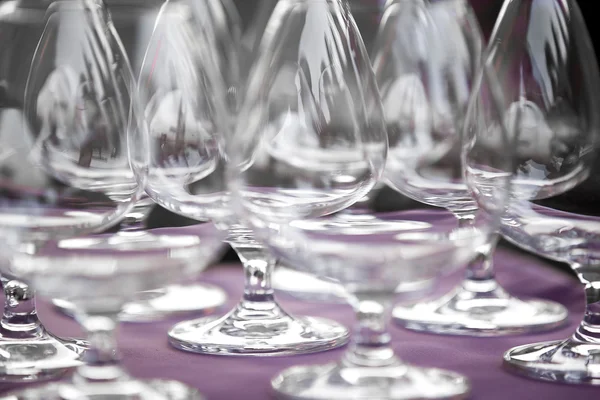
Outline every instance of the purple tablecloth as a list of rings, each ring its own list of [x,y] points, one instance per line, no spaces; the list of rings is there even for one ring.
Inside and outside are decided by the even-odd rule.
[[[540,297],[558,301],[567,306],[571,313],[568,326],[550,333],[498,338],[480,338],[441,336],[410,332],[396,327],[393,328],[395,347],[401,357],[413,364],[451,369],[464,374],[471,379],[473,389],[471,398],[486,400],[542,399],[547,400],[572,398],[579,400],[599,398],[600,388],[559,385],[534,381],[512,375],[501,368],[501,357],[504,351],[513,346],[531,342],[564,338],[571,334],[583,314],[583,290],[571,277],[547,267],[533,257],[501,249],[496,260],[499,280],[515,295]],[[159,377],[177,379],[200,389],[209,400],[227,400],[231,399],[260,400],[270,398],[269,381],[276,373],[289,366],[308,363],[320,363],[338,359],[344,349],[304,356],[267,358],[208,356],[182,352],[169,347],[165,333],[174,320],[150,324],[123,324],[120,333],[120,342],[125,364],[134,376],[145,378]],[[317,315],[334,319],[349,326],[354,322],[352,312],[346,305],[326,305],[298,301],[281,294],[280,300],[287,310],[295,314]],[[222,286],[230,296],[227,307],[231,307],[241,294],[242,288],[241,268],[238,264],[209,269],[203,276],[203,280]],[[80,331],[74,321],[58,314],[43,302],[39,308],[40,315],[48,328],[58,335],[79,335]],[[0,393],[15,386],[0,385]]]

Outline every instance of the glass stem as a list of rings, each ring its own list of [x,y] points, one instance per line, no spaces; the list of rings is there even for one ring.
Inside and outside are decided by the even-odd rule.
[[[243,301],[249,302],[270,303],[274,303],[274,291],[272,287],[272,275],[276,261],[269,251],[265,248],[263,244],[256,240],[252,231],[244,226],[240,225],[234,225],[230,229],[226,240],[237,254],[243,264],[245,279]]]
[[[483,293],[490,293],[502,290],[495,279],[495,275],[492,256],[496,247],[498,235],[494,235],[487,244],[478,250],[475,258],[468,265],[466,271],[466,277],[462,284],[464,289],[470,292]],[[454,213],[458,221],[459,228],[467,228],[473,225],[476,216],[471,212],[465,213]]]
[[[4,311],[0,325],[0,338],[5,339],[31,339],[41,337],[44,333],[44,329],[37,315],[34,290],[21,281],[8,279],[3,276],[2,281],[5,297]]]
[[[275,299],[271,280],[276,260],[268,250],[259,242],[255,239],[252,232],[243,226],[237,226],[230,229],[228,241],[241,260],[244,269],[245,281],[244,293],[241,301],[233,311],[229,318],[245,321],[250,320],[289,321],[291,317],[278,305]]]
[[[273,302],[274,300],[271,278],[275,263],[275,261],[268,251],[266,251],[262,245],[255,243],[246,245],[233,244],[232,246],[238,255],[243,265],[245,278],[244,295],[244,300],[254,302]]]
[[[75,317],[85,331],[89,342],[89,347],[84,354],[84,360],[85,364],[78,367],[73,377],[74,384],[82,384],[111,382],[125,380],[129,378],[125,371],[121,367],[120,362],[121,358],[117,347],[116,332],[119,310],[99,312],[90,312],[77,306],[79,311]]]
[[[574,335],[575,340],[588,343],[600,344],[600,271],[597,266],[591,267],[576,264],[571,266],[577,274],[581,282],[585,285],[586,301],[586,308],[583,321],[577,329]]]
[[[351,343],[345,354],[342,362],[348,367],[382,367],[402,364],[396,356],[391,346],[391,336],[389,332],[389,325],[395,295],[393,290],[385,293],[353,293],[351,302],[356,313],[357,321],[353,334]]]

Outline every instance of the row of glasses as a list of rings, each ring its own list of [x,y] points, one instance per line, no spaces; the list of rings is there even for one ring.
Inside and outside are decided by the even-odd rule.
[[[517,137],[519,173],[515,181],[514,198],[541,199],[571,189],[588,176],[594,145],[595,121],[591,112],[595,104],[596,72],[588,36],[575,3],[559,4],[549,1],[506,3],[491,43],[512,46],[512,35],[520,35],[529,24],[525,55],[514,57],[510,49],[492,47],[489,65],[496,75],[489,75],[496,85],[482,87],[473,77],[482,46],[476,24],[464,2],[448,1],[428,5],[430,17],[438,31],[419,27],[414,14],[406,13],[407,3],[396,2],[384,21],[382,30],[390,29],[387,48],[398,57],[392,57],[384,51],[374,61],[380,84],[387,118],[390,125],[391,158],[395,149],[402,167],[386,170],[387,179],[395,188],[411,196],[411,189],[431,188],[437,190],[441,181],[448,183],[447,191],[457,197],[448,199],[448,193],[424,193],[431,198],[423,202],[447,208],[465,217],[467,224],[472,223],[473,214],[480,211],[469,195],[467,185],[477,185],[493,177],[496,168],[481,168],[481,164],[499,162],[487,160],[490,147],[498,146],[499,132],[503,130]],[[484,335],[510,334],[550,329],[562,325],[566,319],[566,309],[554,302],[516,299],[506,293],[493,279],[491,258],[498,233],[480,248],[480,256],[469,265],[467,280],[456,290],[437,302],[396,307],[395,315],[406,327],[433,332]],[[585,240],[569,231],[567,236],[577,236],[576,262],[564,255],[553,259],[569,259],[586,285],[589,303],[585,321],[571,340],[519,347],[505,355],[506,363],[522,373],[544,379],[594,383],[595,356],[594,346],[596,320],[593,251],[580,249],[589,243],[590,230],[577,226],[587,236]],[[467,159],[466,171],[461,170],[457,138],[466,120],[481,131],[481,151],[476,161]],[[552,123],[541,124],[543,112],[536,112],[531,96],[542,98]],[[298,393],[300,380],[304,386],[309,380],[305,371],[287,381],[296,382],[287,394]],[[481,111],[493,97],[497,103],[482,120],[470,122],[469,118],[482,118]],[[402,175],[414,176],[419,174],[420,184],[411,187]],[[539,217],[527,225],[531,231],[541,230]],[[497,89],[510,82],[510,92],[505,96]],[[522,236],[514,240],[531,249],[530,242]],[[273,383],[277,388],[285,387],[283,375]],[[466,113],[468,98],[477,112]],[[547,240],[538,253],[549,254],[548,245]],[[322,384],[325,380],[322,370],[314,375]],[[421,311],[433,308],[433,315],[419,315]],[[423,38],[433,32],[437,40],[427,41]],[[522,204],[516,209],[531,217]],[[394,86],[402,93],[385,92]],[[448,45],[448,38],[458,45],[458,49]],[[541,88],[562,94],[544,94]],[[534,75],[522,74],[532,66]],[[509,215],[508,221],[519,226],[514,217]],[[545,173],[548,181],[535,181]],[[403,318],[408,313],[416,320]],[[463,316],[456,322],[456,312]],[[544,354],[532,359],[542,349]],[[388,45],[397,38],[396,46]],[[388,108],[385,95],[390,95]],[[424,200],[413,193],[412,198]],[[517,23],[518,17],[527,19]]]
[[[22,110],[22,141],[3,140],[2,214],[3,276],[24,280],[45,295],[56,298],[67,297],[74,305],[74,315],[88,336],[82,361],[79,356],[84,347],[70,346],[46,333],[36,319],[31,293],[9,280],[6,290],[23,300],[23,306],[8,316],[31,330],[21,332],[2,355],[9,361],[2,366],[8,371],[17,370],[22,380],[54,377],[68,369],[76,367],[71,381],[30,388],[14,394],[13,398],[180,398],[201,399],[196,390],[177,382],[167,381],[142,382],[131,377],[121,368],[115,333],[119,313],[127,302],[141,292],[194,276],[218,256],[222,248],[222,236],[212,223],[203,223],[197,234],[182,238],[178,236],[167,246],[139,249],[122,242],[113,243],[109,249],[95,245],[104,237],[70,238],[105,229],[119,222],[142,199],[147,169],[130,167],[129,149],[137,147],[146,148],[145,120],[138,117],[135,85],[128,59],[103,3],[92,0],[55,1],[46,8],[42,34],[32,60]],[[12,173],[13,169],[31,169],[34,174]]]
[[[564,340],[518,346],[504,354],[504,365],[511,371],[538,379],[563,383],[597,384],[598,322],[597,265],[594,246],[597,229],[597,214],[592,204],[597,190],[597,145],[598,120],[594,110],[598,109],[600,80],[592,44],[577,4],[573,1],[535,0],[508,1],[504,4],[487,50],[486,66],[502,90],[496,98],[501,100],[498,115],[503,124],[492,124],[488,129],[485,147],[493,148],[497,141],[495,133],[502,126],[514,137],[516,174],[512,182],[511,201],[503,220],[501,234],[516,245],[540,255],[569,264],[585,286],[587,303],[584,319],[571,338]],[[548,302],[524,301],[510,297],[494,281],[489,257],[493,247],[488,247],[483,255],[485,262],[474,262],[462,287],[437,301],[397,307],[393,315],[405,327],[429,332],[480,335],[494,335],[546,329],[559,326],[567,316],[564,308]],[[418,112],[430,109],[422,105],[431,102],[421,85],[411,84],[412,88],[404,92],[405,104],[413,104],[411,126],[430,120]],[[430,182],[438,181],[449,161],[447,156],[427,172]],[[460,179],[477,180],[481,178],[468,162]],[[457,90],[451,90],[448,97],[452,112],[456,115]],[[456,72],[461,60],[456,58],[444,79]],[[387,165],[394,165],[394,150],[392,145]],[[411,188],[402,182],[397,188],[403,192]],[[475,87],[477,96],[483,100],[486,94]],[[398,57],[404,69],[409,57]],[[426,83],[436,83],[428,70]],[[427,187],[427,180],[422,180],[416,189]],[[381,88],[385,108],[386,90],[382,83]],[[418,30],[407,29],[405,37]],[[441,207],[448,199],[441,195]],[[447,22],[453,19],[438,13]],[[442,7],[445,2],[439,2],[433,7]],[[390,143],[395,139],[390,128]],[[391,179],[402,175],[393,173]],[[444,30],[447,36],[453,30]]]
[[[388,142],[384,111],[373,72],[359,34],[346,4],[333,0],[315,1],[280,1],[268,27],[258,60],[253,69],[236,131],[229,147],[233,168],[230,172],[234,206],[238,214],[286,265],[342,286],[357,315],[357,322],[351,344],[340,362],[323,365],[291,367],[272,379],[272,386],[279,398],[291,399],[442,398],[463,398],[469,391],[468,381],[460,375],[447,371],[409,366],[395,356],[388,328],[392,307],[396,299],[413,300],[441,279],[461,279],[456,271],[486,247],[496,231],[507,200],[513,163],[510,153],[512,143],[506,129],[494,130],[496,147],[486,147],[490,126],[502,127],[495,90],[491,90],[483,73],[474,78],[487,97],[482,101],[472,100],[464,137],[458,134],[459,152],[469,162],[478,178],[470,180],[477,208],[471,225],[458,227],[451,212],[418,206],[385,213],[368,213],[376,222],[363,224],[334,216],[314,217],[322,209],[336,210],[340,204],[359,200],[371,190],[386,168]],[[431,9],[423,2],[398,2],[398,7],[388,7],[383,21],[394,21],[393,27],[417,21],[431,30],[422,39],[424,48],[430,48],[438,39]],[[284,87],[288,96],[279,96]],[[415,162],[406,168],[419,168]]]
[[[496,173],[476,182],[487,184],[479,197],[485,200],[477,215],[480,225],[458,228],[447,222],[450,214],[414,212],[399,220],[392,216],[384,230],[381,226],[359,229],[347,225],[345,230],[327,220],[311,220],[316,216],[337,211],[364,196],[373,186],[384,169],[387,144],[383,115],[375,81],[357,31],[347,10],[340,2],[323,0],[319,2],[282,1],[277,7],[261,46],[260,58],[254,68],[233,139],[212,135],[219,115],[198,112],[200,119],[189,121],[185,111],[199,107],[197,98],[186,99],[185,90],[195,90],[195,85],[179,86],[176,110],[179,114],[178,130],[181,147],[188,146],[188,152],[174,153],[177,135],[173,133],[170,146],[154,143],[159,135],[149,128],[149,192],[159,201],[175,203],[180,213],[193,212],[197,218],[212,218],[230,226],[232,216],[224,213],[220,204],[232,202],[241,206],[241,215],[278,256],[295,265],[313,266],[321,277],[327,277],[356,288],[351,290],[361,312],[366,314],[364,331],[356,341],[345,363],[327,368],[288,374],[274,380],[274,386],[284,396],[328,398],[332,396],[380,395],[382,391],[395,397],[417,394],[426,387],[439,387],[430,396],[462,395],[469,389],[463,377],[441,371],[408,370],[390,353],[388,333],[379,324],[397,290],[399,279],[412,287],[422,287],[436,276],[464,264],[495,230],[494,222],[503,210],[502,201],[512,164],[507,154],[508,138],[499,131],[498,150],[505,157],[490,157],[500,164],[508,162],[508,166],[490,166]],[[438,250],[442,251],[432,268],[414,267],[394,280],[392,271],[399,270],[396,261],[423,261]],[[227,163],[216,159],[210,171],[194,176],[196,161],[217,156],[216,149],[226,145]],[[362,244],[356,249],[375,264],[355,264],[345,257],[348,242]],[[382,260],[374,260],[365,249],[375,237],[382,246]],[[496,103],[488,99],[483,123],[497,122]],[[222,173],[228,170],[234,175],[234,199],[230,197]],[[474,145],[465,152],[479,163],[489,158]],[[340,241],[336,245],[329,240],[322,246],[312,247],[328,232]],[[175,325],[170,334],[172,343],[181,332],[189,323]],[[373,291],[383,291],[387,298],[382,304],[372,297]],[[158,90],[145,88],[140,84],[140,91],[150,90],[143,98],[154,98]],[[213,95],[200,101],[215,101],[221,92],[213,87]],[[216,180],[203,180],[220,168],[220,163],[224,164]],[[309,245],[303,245],[302,236],[315,233]],[[184,347],[199,337],[190,333],[188,342],[174,344]],[[207,85],[219,81],[207,78],[201,88],[208,94]],[[171,73],[170,85],[186,75]],[[362,377],[371,379],[348,382],[349,375]],[[195,329],[216,329],[205,325],[199,320]],[[428,10],[421,7],[422,16],[430,18]],[[352,273],[356,268],[367,270],[366,274]],[[434,385],[422,385],[422,378],[430,380]],[[407,247],[398,246],[399,240],[407,240]],[[471,134],[487,131],[473,127]],[[448,230],[447,235],[436,231],[437,227]],[[438,244],[447,242],[448,246],[432,246],[433,241]],[[318,248],[318,256],[306,257]],[[211,74],[210,66],[204,66],[205,73]],[[204,348],[191,348],[196,351],[209,352]],[[169,27],[183,25],[170,23]],[[441,219],[434,225],[432,219]]]

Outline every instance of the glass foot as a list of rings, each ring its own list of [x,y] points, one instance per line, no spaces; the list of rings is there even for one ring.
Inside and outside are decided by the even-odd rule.
[[[175,316],[193,314],[210,314],[225,303],[227,299],[225,291],[216,286],[203,283],[199,283],[191,285],[173,285],[160,289],[136,293],[136,299],[125,305],[119,316],[121,321],[130,322],[150,322]],[[73,316],[73,304],[67,300],[61,299],[52,299],[54,306],[62,312],[70,316]]]
[[[470,391],[468,380],[459,374],[443,370],[412,367],[403,364],[384,367],[362,367],[346,366],[342,364],[327,364],[318,366],[297,366],[285,370],[271,381],[272,387],[279,399],[351,400],[376,399],[380,400],[415,399],[465,399]]]
[[[17,391],[6,394],[1,398],[13,400],[73,400],[78,399],[103,400],[107,399],[116,400],[200,400],[204,399],[197,390],[176,381],[158,380],[146,381],[122,381],[107,383],[98,383],[83,385],[74,385],[70,383],[56,383]]]
[[[568,315],[567,309],[558,303],[542,300],[522,300],[511,296],[496,284],[495,288],[469,287],[466,281],[463,285],[437,300],[412,304],[404,306],[400,305],[394,308],[393,315],[395,322],[408,329],[427,332],[445,334],[480,336],[495,336],[544,331],[559,327],[565,323]]]
[[[560,383],[600,385],[600,343],[589,343],[581,342],[571,339],[560,341],[554,341],[523,345],[511,349],[504,354],[504,366],[510,371],[536,379]]]
[[[344,345],[348,341],[349,333],[345,327],[333,321],[321,318],[305,317],[294,318],[281,309],[275,302],[253,302],[243,300],[234,310],[222,317],[207,317],[177,324],[169,331],[169,340],[174,347],[191,352],[225,355],[281,356],[316,352],[328,350]]]
[[[82,340],[58,338],[44,331],[37,338],[17,339],[0,338],[0,382],[27,382],[52,379],[59,377],[77,366],[81,365],[81,357],[87,347],[87,343]]]

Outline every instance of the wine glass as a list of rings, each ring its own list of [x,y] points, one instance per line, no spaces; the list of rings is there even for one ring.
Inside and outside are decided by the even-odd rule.
[[[600,349],[599,274],[600,268],[597,249],[600,225],[597,203],[600,188],[598,184],[600,121],[597,111],[600,106],[600,76],[592,44],[577,2],[545,0],[519,1],[505,2],[493,36],[488,63],[505,87],[507,124],[520,136],[517,149],[517,172],[514,182],[514,198],[503,221],[502,232],[510,241],[537,254],[570,264],[585,288],[587,303],[582,323],[571,337],[563,340],[517,346],[504,354],[504,365],[510,370],[526,376],[547,381],[596,385],[600,383],[598,371]]]
[[[390,152],[385,177],[389,185],[405,195],[430,206],[445,208],[454,214],[460,226],[470,225],[478,208],[471,196],[463,176],[460,157],[460,134],[463,127],[469,97],[474,94],[475,75],[483,54],[483,40],[469,4],[463,0],[442,0],[419,2],[392,1],[388,3],[379,34],[373,64],[380,89],[390,137]],[[550,301],[534,299],[517,299],[506,292],[494,279],[492,256],[497,239],[492,237],[483,263],[477,258],[469,265],[464,282],[438,299],[397,306],[393,313],[395,321],[409,329],[438,333],[483,336],[493,336],[546,330],[558,327],[566,321],[567,311],[562,305]],[[497,125],[503,124],[503,114],[497,113]],[[495,83],[488,80],[488,86]]]
[[[212,312],[226,302],[226,294],[221,288],[205,283],[189,283],[184,285],[176,284],[148,292],[139,293],[135,300],[125,306],[120,316],[120,320],[141,322],[150,321],[175,315],[181,315]],[[234,5],[228,0],[191,3],[198,9],[196,14],[204,17],[203,25],[212,27],[218,48],[219,66],[224,79],[228,86],[231,112],[235,113],[235,109],[239,69],[237,54],[240,37],[240,22]],[[114,24],[121,37],[135,73],[139,73],[157,16],[164,0],[141,3],[137,1],[106,1],[107,5],[112,12]],[[100,248],[110,248],[115,245],[126,245],[140,249],[153,249],[163,245],[168,248],[178,239],[172,235],[155,235],[147,230],[147,219],[155,204],[149,197],[144,196],[127,215],[120,225],[120,231],[113,235],[105,235],[93,242],[86,240],[85,244]],[[66,299],[54,299],[53,303],[63,312],[72,315],[74,306]],[[187,235],[181,235],[180,240],[184,241],[188,240]],[[80,247],[77,242],[69,241],[70,245]]]
[[[335,303],[345,302],[342,287],[319,279],[310,274],[287,267],[279,261],[273,273],[273,285],[274,289],[291,295],[302,300]],[[373,45],[385,7],[382,0],[348,0],[349,7],[360,33],[368,53],[372,53]],[[384,186],[383,182],[378,182],[371,192],[349,207],[334,214],[332,218],[351,220],[358,224],[377,223],[381,221],[374,220],[370,214],[377,197]],[[266,7],[264,1],[261,6]]]
[[[280,23],[272,26],[260,59],[253,72],[235,136],[230,145],[230,154],[237,167],[231,171],[235,209],[274,252],[290,266],[343,286],[358,319],[351,345],[339,362],[313,366],[297,366],[285,370],[271,380],[278,399],[375,399],[464,398],[469,390],[468,380],[460,375],[447,371],[410,366],[401,361],[390,346],[389,319],[394,299],[413,300],[423,294],[420,289],[442,279],[461,279],[455,271],[485,247],[496,230],[507,196],[511,173],[510,140],[502,129],[493,155],[502,154],[497,163],[488,165],[494,172],[494,179],[479,180],[474,188],[486,188],[474,193],[480,205],[470,226],[457,227],[453,214],[445,210],[404,209],[386,213],[370,213],[385,223],[360,225],[347,220],[319,216],[317,211],[324,208],[336,210],[362,198],[375,184],[383,173],[387,146],[384,112],[373,72],[357,29],[344,2],[332,0],[315,0],[310,2],[294,1],[279,3]],[[470,153],[480,142],[480,130],[472,129],[464,140],[465,153]],[[330,24],[330,36],[315,35],[313,18],[321,18]],[[319,62],[295,61],[294,54],[319,55]],[[294,136],[296,145],[292,148],[281,146],[285,135]],[[306,27],[298,37],[287,28],[296,24]],[[288,83],[288,97],[277,96],[282,82]],[[345,31],[347,43],[338,39],[335,33]],[[304,43],[310,44],[311,53],[299,51]],[[284,81],[277,72],[292,69]],[[317,42],[327,50],[315,52]],[[427,17],[427,8],[423,5],[421,16]],[[486,123],[490,116],[481,113]],[[399,283],[405,290],[398,294]]]
[[[210,29],[199,29],[198,20],[183,2],[166,2],[163,8],[150,44],[138,86],[149,127],[150,159],[147,192],[157,203],[172,211],[199,220],[210,219],[227,232],[227,241],[239,255],[245,270],[245,291],[241,302],[225,316],[214,316],[178,323],[169,332],[170,343],[180,349],[195,352],[226,355],[277,355],[313,352],[330,349],[346,343],[348,333],[344,327],[332,321],[319,318],[292,317],[274,301],[270,280],[274,259],[253,236],[252,232],[233,217],[225,174],[228,158],[225,147],[231,137],[225,85],[211,60],[215,59]],[[212,160],[212,164],[198,163],[206,159]]]

